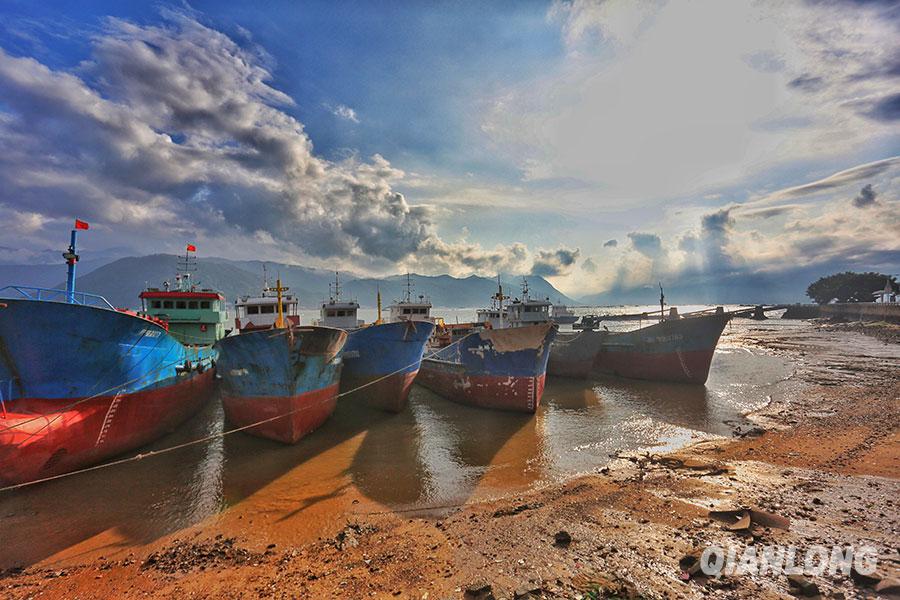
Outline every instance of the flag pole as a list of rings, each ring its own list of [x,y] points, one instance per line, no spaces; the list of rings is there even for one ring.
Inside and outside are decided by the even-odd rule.
[[[66,294],[67,302],[71,304],[75,303],[75,290],[76,268],[78,257],[76,251],[77,233],[77,229],[71,229],[70,247],[63,253],[63,257],[66,261],[67,265],[67,275]]]

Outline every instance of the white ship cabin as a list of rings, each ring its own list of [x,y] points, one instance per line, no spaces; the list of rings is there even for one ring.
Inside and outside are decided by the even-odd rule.
[[[506,313],[507,327],[518,327],[544,323],[551,321],[550,312],[551,303],[548,298],[541,300],[530,298],[527,281],[523,279],[522,295],[522,299],[515,299],[507,306]]]
[[[476,321],[480,323],[488,323],[490,327],[495,329],[504,328],[506,325],[506,309],[500,309],[496,304],[490,307],[478,309],[476,313]]]
[[[432,305],[429,299],[423,295],[414,298],[412,294],[412,286],[409,273],[407,273],[406,291],[403,299],[396,301],[389,306],[389,322],[414,321],[434,322],[434,318],[430,314]]]
[[[320,310],[320,318],[317,323],[318,325],[343,329],[352,329],[363,325],[364,321],[358,319],[357,316],[359,305],[356,301],[343,301],[341,298],[341,292],[338,277],[336,272],[335,282],[331,290],[331,296],[327,301],[322,303]]]
[[[344,329],[351,329],[361,326],[365,323],[357,318],[357,312],[360,306],[355,301],[345,302],[336,300],[332,297],[328,302],[324,302],[321,306],[320,313],[319,325]]]
[[[241,331],[251,331],[261,329],[269,329],[274,327],[278,317],[278,300],[276,292],[266,289],[261,296],[245,296],[235,302],[235,327]],[[282,299],[282,310],[288,325],[300,325],[299,298],[291,294],[283,294]]]

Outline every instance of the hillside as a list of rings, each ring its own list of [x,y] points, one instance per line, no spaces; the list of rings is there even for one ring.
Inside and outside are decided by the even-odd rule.
[[[123,258],[90,269],[79,267],[77,289],[103,295],[115,306],[138,307],[138,294],[148,286],[161,287],[165,280],[173,284],[178,259],[175,255],[157,254],[148,256]],[[219,258],[199,258],[193,280],[202,287],[222,291],[231,303],[238,296],[259,293],[263,284],[263,263],[259,261],[235,261]],[[429,297],[435,306],[450,307],[475,307],[487,304],[497,285],[494,279],[479,277],[455,278],[448,275],[428,276],[414,274],[410,276],[414,295],[423,294]],[[334,272],[293,265],[266,262],[270,285],[280,273],[283,284],[300,296],[301,305],[308,308],[316,306],[329,295],[329,285],[334,279]],[[398,275],[382,278],[358,278],[342,273],[341,280],[344,296],[356,298],[363,307],[375,307],[377,289],[381,290],[384,306],[405,294],[406,275]],[[0,267],[0,276],[9,277],[0,281],[4,285],[11,283],[49,287],[64,287],[65,266],[34,266]],[[548,297],[554,302],[575,303],[541,277],[528,277],[532,297]],[[520,295],[521,280],[505,280],[503,284],[505,293],[512,296]]]

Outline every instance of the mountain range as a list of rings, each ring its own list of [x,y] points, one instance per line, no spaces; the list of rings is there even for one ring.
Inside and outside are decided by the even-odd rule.
[[[77,289],[105,296],[114,306],[135,308],[139,306],[138,294],[148,287],[162,287],[165,280],[173,284],[179,257],[166,253],[107,261],[81,262],[78,266]],[[476,307],[488,304],[497,287],[496,279],[474,276],[456,278],[448,275],[432,276],[409,274],[413,296],[424,295],[437,307]],[[263,261],[237,261],[220,258],[198,258],[192,277],[197,286],[221,291],[230,302],[240,296],[259,294],[263,286]],[[316,306],[329,295],[335,276],[334,272],[294,265],[266,262],[269,284],[274,285],[275,277],[280,275],[283,284],[300,297],[301,305],[307,308]],[[364,278],[357,275],[341,273],[342,297],[356,299],[362,307],[374,307],[379,289],[385,306],[405,295],[406,274],[378,278]],[[63,288],[65,280],[65,266],[61,264],[49,265],[0,265],[0,287],[11,284]],[[563,294],[542,277],[528,276],[531,297],[548,298],[555,303],[575,304],[575,300]],[[502,279],[504,294],[520,297],[521,280]]]

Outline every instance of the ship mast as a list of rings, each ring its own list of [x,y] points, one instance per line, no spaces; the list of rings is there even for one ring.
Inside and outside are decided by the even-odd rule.
[[[406,276],[407,274],[406,280],[407,278],[406,287],[406,297],[405,302],[407,303],[411,303],[411,283],[410,274],[408,270]]]
[[[376,295],[377,303],[377,317],[376,324],[382,324],[382,301],[380,291],[380,287],[376,285],[376,289],[377,293]]]
[[[280,275],[279,273],[276,283],[277,310],[278,317],[275,324],[275,328],[286,328],[283,311],[282,293],[288,290],[288,287],[282,287],[281,282]]]

